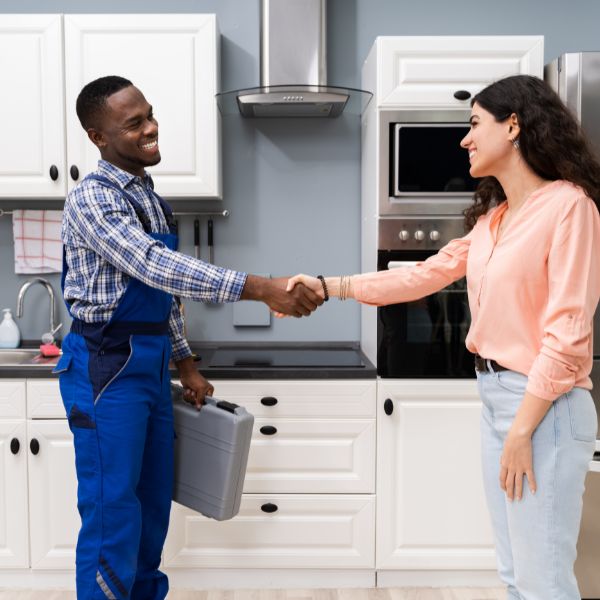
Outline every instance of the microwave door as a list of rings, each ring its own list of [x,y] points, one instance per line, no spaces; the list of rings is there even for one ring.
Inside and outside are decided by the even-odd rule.
[[[393,145],[392,196],[398,199],[407,198],[436,199],[470,195],[474,190],[477,182],[469,175],[470,166],[466,150],[461,147],[460,143],[469,130],[469,126],[454,123],[418,124],[405,124],[395,123],[394,128]]]

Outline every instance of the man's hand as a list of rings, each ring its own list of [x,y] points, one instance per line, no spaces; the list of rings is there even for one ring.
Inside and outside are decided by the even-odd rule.
[[[194,366],[192,357],[188,357],[175,363],[178,369],[181,383],[184,389],[183,398],[187,403],[194,404],[199,410],[204,402],[205,396],[212,396],[214,392],[214,388],[198,371]]]
[[[297,284],[291,292],[286,291],[289,279],[285,277],[270,279],[249,275],[241,297],[243,299],[259,300],[267,304],[272,311],[296,317],[307,316],[323,303],[323,298],[313,291],[302,284]]]

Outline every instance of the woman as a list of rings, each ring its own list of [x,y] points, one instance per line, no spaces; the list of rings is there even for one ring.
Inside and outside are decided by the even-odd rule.
[[[470,232],[464,238],[453,240],[432,257],[412,268],[343,277],[317,278],[301,275],[291,278],[288,289],[301,281],[325,298],[336,296],[378,306],[418,299],[436,291],[466,275],[472,321],[466,344],[474,354],[482,408],[482,457],[485,489],[495,534],[499,573],[507,587],[510,600],[580,600],[573,569],[587,466],[593,454],[598,420],[591,395],[592,321],[600,293],[600,169],[575,120],[556,95],[544,82],[532,76],[514,76],[499,81],[482,90],[472,101],[471,129],[460,144],[469,154],[471,176],[482,179],[476,191],[473,205],[464,212]]]

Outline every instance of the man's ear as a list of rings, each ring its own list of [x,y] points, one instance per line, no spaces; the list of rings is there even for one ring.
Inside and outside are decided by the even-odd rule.
[[[97,130],[93,128],[88,128],[87,133],[88,137],[94,145],[96,145],[100,150],[106,146],[106,142],[102,133]]]

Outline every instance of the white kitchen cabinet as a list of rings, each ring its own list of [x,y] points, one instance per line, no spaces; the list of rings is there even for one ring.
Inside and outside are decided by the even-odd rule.
[[[383,108],[414,109],[448,109],[469,107],[470,98],[491,82],[511,75],[524,74],[543,76],[543,36],[387,36],[377,38],[367,59],[373,65],[362,72],[371,73],[372,81],[363,81],[363,86],[375,90],[376,105]],[[470,94],[462,99],[454,96],[456,91],[465,91]]]
[[[168,198],[221,198],[220,119],[215,99],[219,80],[219,36],[215,15],[197,14],[169,14],[106,15],[4,15],[0,27],[0,75],[3,81],[13,82],[0,97],[0,121],[3,133],[3,143],[0,149],[0,197],[61,198],[88,173],[96,169],[99,152],[87,137],[76,116],[75,103],[82,86],[97,77],[114,74],[128,78],[145,94],[159,123],[159,141],[163,161],[149,170],[154,178],[157,192]],[[56,169],[54,181],[49,171],[53,165]]]
[[[483,489],[480,460],[480,404],[475,380],[379,380],[377,402],[378,441],[377,452],[377,570],[492,570],[496,567],[492,532]]]
[[[77,507],[77,486],[73,439],[66,419],[27,420],[29,460],[28,476],[29,485],[30,555],[32,569],[75,569],[75,550],[80,523]],[[37,442],[39,449],[35,455],[31,445]]]
[[[175,504],[171,516],[171,524],[165,547],[164,560],[165,567],[274,568],[373,568],[375,539],[375,404],[376,384],[375,380],[287,381],[214,381],[215,396],[242,405],[256,416],[240,513],[228,522],[216,522]],[[276,434],[264,435],[260,429],[266,426],[275,428]],[[277,507],[276,512],[268,512],[264,507],[269,504]]]
[[[2,136],[0,147],[0,198],[13,197],[64,197],[66,189],[64,97],[64,85],[62,51],[62,19],[60,15],[17,15],[3,14],[0,23],[0,80],[4,83],[0,99],[0,129]],[[53,165],[56,170],[55,179],[50,175]]]
[[[60,394],[58,380],[54,379],[31,379],[27,381],[27,433],[30,540],[30,565],[32,569],[75,569],[75,548],[81,521],[77,509],[77,486],[73,440],[65,414]]]
[[[16,380],[1,380],[0,385],[0,568],[25,568],[29,566],[28,523],[27,456],[27,441],[25,415],[25,382]]]
[[[120,75],[132,81],[143,93],[150,104],[159,123],[159,142],[162,159],[158,165],[149,169],[153,176],[157,192],[166,197],[216,198],[221,196],[220,157],[220,118],[215,99],[219,83],[219,37],[215,14],[158,14],[106,15],[65,15],[65,66],[68,166],[76,165],[81,176],[95,169],[99,154],[81,127],[75,112],[75,101],[81,89],[87,82],[105,75]]]
[[[62,407],[57,379],[36,379],[32,380],[0,380],[0,568],[19,567],[37,569],[74,569],[76,540],[80,525],[76,496],[77,488],[72,437]],[[33,414],[36,418],[25,420]]]

